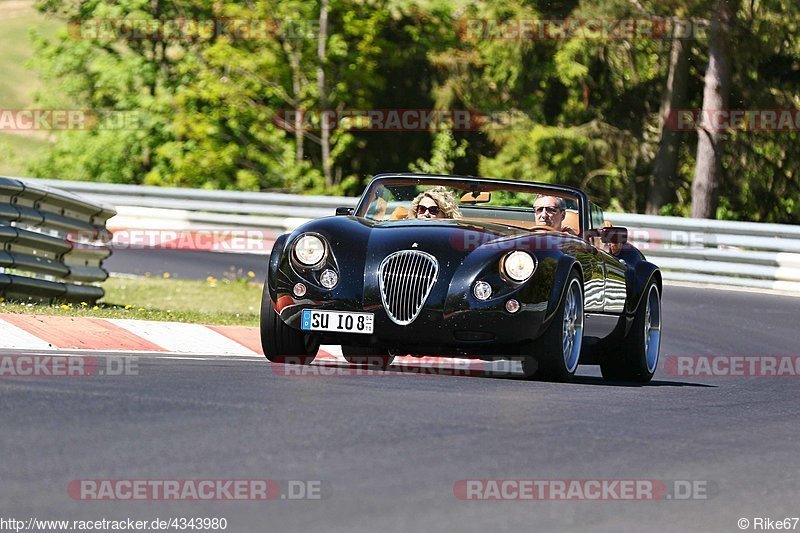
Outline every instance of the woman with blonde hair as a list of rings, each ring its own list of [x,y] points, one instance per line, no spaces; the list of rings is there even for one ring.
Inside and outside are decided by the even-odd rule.
[[[408,217],[410,219],[419,219],[423,220],[436,219],[458,219],[462,216],[455,197],[452,193],[443,186],[435,186],[421,193],[412,201]]]

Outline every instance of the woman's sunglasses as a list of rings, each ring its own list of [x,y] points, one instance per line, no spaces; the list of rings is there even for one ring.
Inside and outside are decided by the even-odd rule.
[[[417,215],[423,215],[427,210],[431,215],[435,216],[439,214],[440,210],[438,205],[428,206],[418,205],[417,210]]]

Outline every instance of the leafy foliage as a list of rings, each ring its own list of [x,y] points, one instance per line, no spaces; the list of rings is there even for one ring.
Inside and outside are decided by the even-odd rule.
[[[697,0],[512,0],[508,2],[423,0],[330,0],[330,26],[324,58],[317,57],[319,2],[308,0],[262,0],[251,2],[180,0],[93,0],[76,3],[41,0],[38,9],[63,20],[110,18],[215,18],[272,19],[282,24],[265,39],[131,40],[75,39],[65,28],[56,39],[35,38],[36,66],[49,84],[40,94],[38,106],[137,111],[148,117],[140,129],[60,132],[47,156],[31,165],[31,172],[41,176],[129,183],[248,190],[282,190],[320,194],[360,194],[366,179],[375,172],[411,170],[434,173],[458,173],[569,184],[585,188],[600,203],[618,210],[643,211],[647,197],[660,137],[659,105],[665,90],[671,41],[665,38],[593,39],[576,36],[562,40],[501,38],[502,21],[562,19],[691,19],[701,27],[711,15],[710,3]],[[736,43],[731,106],[740,109],[800,109],[800,7],[795,0],[761,0],[743,3],[729,38]],[[724,171],[718,217],[800,223],[798,132],[730,132],[724,147]],[[286,112],[321,113],[317,71],[324,70],[329,110],[401,109],[473,110],[485,115],[500,113],[508,120],[500,125],[490,120],[478,129],[394,132],[358,130],[339,123],[331,136],[332,187],[324,185],[319,130],[310,122],[298,131],[282,120]],[[679,166],[669,183],[672,198],[660,208],[663,214],[687,215],[690,201],[697,133],[680,133]],[[689,79],[686,109],[700,109],[708,54],[706,39],[701,34],[688,41]]]

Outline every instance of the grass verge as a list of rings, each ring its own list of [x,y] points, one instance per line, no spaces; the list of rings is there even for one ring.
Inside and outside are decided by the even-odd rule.
[[[0,175],[8,177],[24,177],[29,175],[28,166],[32,160],[37,160],[44,156],[49,148],[49,140],[41,137],[40,132],[0,132]]]
[[[31,29],[46,37],[54,37],[66,23],[41,14],[35,9],[33,0],[0,0],[0,16],[4,25],[0,37],[0,108],[10,110],[33,108],[35,92],[43,85],[39,75],[28,65],[35,51],[29,33]],[[46,131],[5,131],[0,133],[0,175],[13,177],[29,175],[28,168],[30,161],[41,158],[49,148],[50,142]]]
[[[97,305],[73,304],[57,304],[51,305],[0,301],[0,313],[40,314],[71,317],[118,318],[226,325],[258,326],[262,286],[249,278],[227,279],[218,280],[210,277],[205,281],[153,277],[113,276],[102,284],[107,294]]]

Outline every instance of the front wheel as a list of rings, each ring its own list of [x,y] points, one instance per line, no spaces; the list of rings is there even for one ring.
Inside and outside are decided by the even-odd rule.
[[[290,327],[283,322],[274,308],[265,283],[262,301],[260,328],[261,341],[264,354],[269,361],[275,363],[308,365],[313,361],[319,349],[319,341],[312,335]]]
[[[631,328],[623,343],[623,357],[617,358],[604,358],[601,362],[601,372],[605,380],[619,380],[646,383],[652,380],[657,367],[659,358],[661,335],[661,301],[659,288],[655,281],[651,281],[644,292],[645,296],[636,312]]]
[[[571,380],[577,369],[582,347],[584,324],[584,300],[581,279],[577,272],[573,270],[568,278],[565,293],[559,305],[550,325],[544,334],[536,343],[535,353],[526,355],[522,361],[523,373],[527,376],[539,379],[564,382]]]
[[[372,366],[384,369],[388,368],[394,360],[394,356],[390,354],[378,353],[378,350],[369,347],[350,345],[342,345],[341,347],[344,359],[350,364]]]

